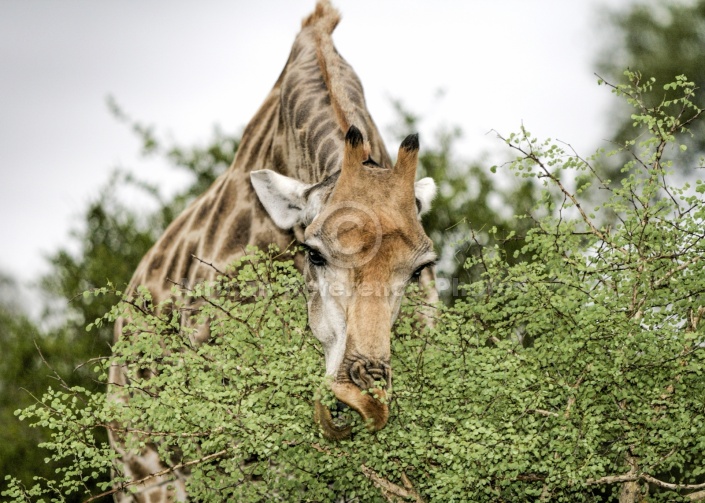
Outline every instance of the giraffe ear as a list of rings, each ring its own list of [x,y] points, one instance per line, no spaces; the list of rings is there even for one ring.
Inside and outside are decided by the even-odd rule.
[[[434,179],[427,177],[415,182],[414,186],[415,190],[415,195],[419,217],[430,210],[432,200],[436,197],[437,189]]]
[[[250,172],[251,182],[260,201],[276,225],[283,229],[289,229],[302,222],[307,212],[308,201],[305,193],[312,186],[292,178],[282,175],[270,170],[266,169]]]

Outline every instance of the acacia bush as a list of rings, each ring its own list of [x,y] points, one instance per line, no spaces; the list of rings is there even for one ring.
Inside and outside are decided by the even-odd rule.
[[[85,487],[115,465],[115,455],[93,432],[118,423],[133,449],[152,441],[177,468],[190,470],[189,493],[197,501],[407,501],[642,501],[693,501],[705,499],[705,268],[705,183],[697,179],[692,187],[678,176],[679,138],[703,112],[693,104],[694,85],[682,77],[664,87],[666,99],[648,108],[639,97],[655,85],[629,73],[630,83],[613,88],[634,107],[634,123],[650,133],[619,148],[633,154],[616,185],[600,178],[594,165],[599,156],[583,159],[562,144],[534,139],[526,129],[502,139],[518,156],[504,168],[538,182],[544,192],[529,217],[533,222],[515,253],[530,260],[510,260],[499,244],[470,258],[466,265],[482,272],[451,307],[437,306],[433,328],[414,317],[421,301],[411,288],[392,338],[393,391],[388,426],[371,435],[355,416],[352,438],[334,443],[323,438],[312,421],[314,396],[326,397],[323,354],[307,330],[303,281],[289,257],[274,250],[251,251],[212,283],[174,289],[173,299],[154,307],[146,291],[115,306],[97,325],[125,315],[132,340],[116,344],[114,358],[94,362],[96,379],[106,382],[109,365],[121,364],[134,371],[149,369],[150,379],[131,381],[129,408],[85,388],[61,386],[48,390],[39,403],[17,413],[21,418],[52,429],[52,440],[44,444],[51,458],[70,461],[54,481],[41,481],[29,488],[8,476],[7,496],[13,501],[61,501],[65,494],[82,493],[88,502],[112,493],[111,487],[103,482],[103,494],[90,494]],[[194,347],[181,323],[182,311],[193,308],[194,299],[203,305],[192,315],[211,326],[212,343]],[[585,196],[591,187],[604,195],[600,204]],[[137,488],[124,479],[124,490]],[[107,287],[86,294],[102,295]]]

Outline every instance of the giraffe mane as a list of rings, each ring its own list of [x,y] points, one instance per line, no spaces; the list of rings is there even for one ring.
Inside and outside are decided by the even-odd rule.
[[[340,58],[334,46],[331,35],[341,18],[339,11],[332,6],[329,0],[318,0],[314,12],[302,21],[302,29],[310,27],[314,36],[318,64],[330,96],[337,123],[343,132],[347,131],[351,124],[350,118],[355,110],[345,92],[340,73],[340,66],[336,63]]]

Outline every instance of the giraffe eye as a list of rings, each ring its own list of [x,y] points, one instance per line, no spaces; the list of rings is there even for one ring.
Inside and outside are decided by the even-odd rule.
[[[326,265],[326,259],[317,251],[311,248],[307,248],[307,257],[310,264],[317,267],[321,267]]]
[[[411,277],[411,281],[416,282],[418,282],[421,274],[423,270],[434,265],[436,263],[434,262],[429,262],[419,267],[412,273]]]

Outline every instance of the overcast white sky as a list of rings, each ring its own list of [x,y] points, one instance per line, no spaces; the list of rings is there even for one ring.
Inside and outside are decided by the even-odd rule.
[[[106,110],[106,97],[110,95],[133,117],[157,127],[158,133],[187,145],[210,138],[214,123],[228,132],[240,132],[261,103],[281,71],[302,18],[312,10],[315,0],[211,1],[166,0],[97,2],[89,0],[2,0],[0,8],[0,269],[27,283],[47,267],[43,257],[68,240],[68,231],[115,166],[129,167],[169,188],[180,182],[160,166],[138,160],[139,142]],[[503,147],[489,131],[513,132],[523,122],[534,134],[561,138],[589,154],[606,134],[605,112],[612,100],[607,89],[597,86],[592,62],[600,45],[597,14],[604,2],[600,0],[499,0],[490,1],[333,0],[344,16],[333,38],[339,51],[353,65],[365,86],[368,108],[383,131],[393,119],[390,97],[402,99],[410,109],[427,118],[422,134],[440,123],[459,125],[465,131],[460,150],[469,159]],[[438,89],[446,93],[439,101]],[[387,143],[393,153],[398,146]]]

